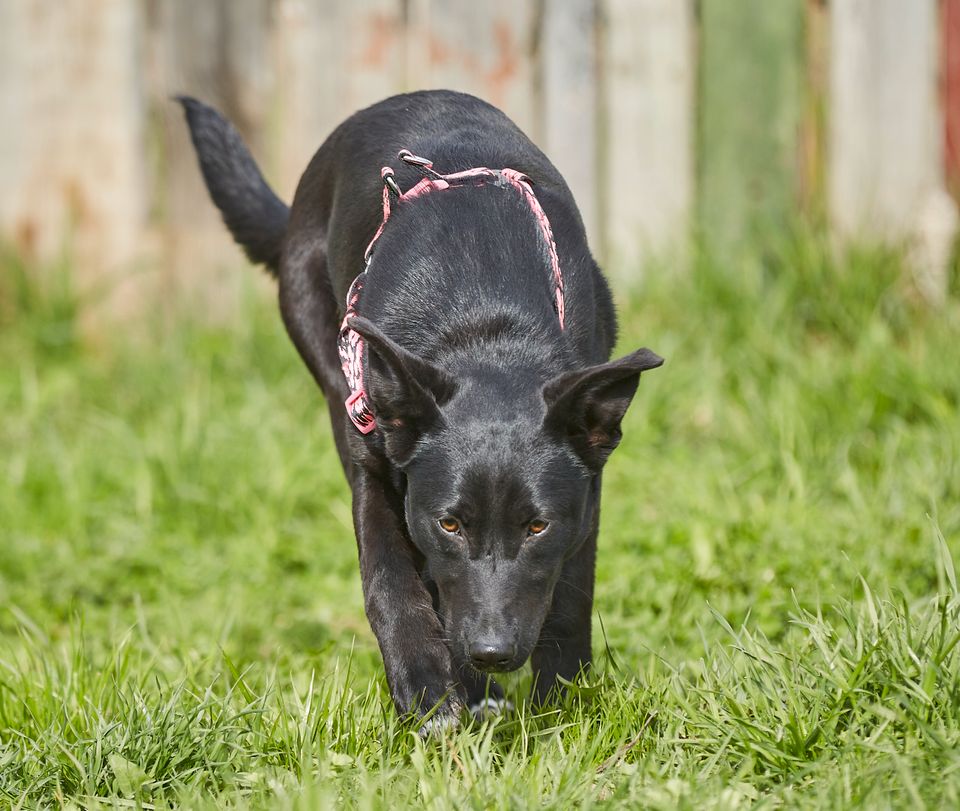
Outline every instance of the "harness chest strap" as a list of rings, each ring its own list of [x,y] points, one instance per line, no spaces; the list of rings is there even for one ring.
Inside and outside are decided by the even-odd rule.
[[[550,261],[554,296],[554,306],[561,328],[564,328],[564,287],[556,246],[549,220],[534,192],[529,178],[519,171],[507,168],[496,170],[480,167],[445,175],[435,172],[431,161],[414,155],[407,150],[401,150],[398,157],[406,163],[422,170],[425,176],[406,192],[400,192],[391,167],[382,167],[381,174],[383,181],[383,216],[380,225],[364,252],[365,268],[353,281],[347,295],[345,312],[338,338],[338,349],[342,369],[350,394],[345,402],[349,419],[361,433],[368,434],[376,428],[376,422],[364,386],[363,358],[365,341],[348,323],[357,313],[357,308],[374,247],[383,232],[391,214],[391,193],[397,197],[398,202],[408,202],[427,194],[459,187],[493,185],[512,188],[519,192],[533,214],[545,242]]]

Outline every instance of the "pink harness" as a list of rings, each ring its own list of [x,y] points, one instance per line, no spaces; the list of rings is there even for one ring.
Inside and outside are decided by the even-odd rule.
[[[557,251],[550,223],[533,190],[530,179],[519,171],[507,168],[496,170],[480,167],[445,175],[435,172],[431,161],[413,154],[407,150],[401,150],[397,156],[407,164],[421,169],[426,176],[406,192],[402,192],[396,182],[392,168],[383,166],[380,174],[384,182],[383,195],[383,220],[364,252],[365,268],[353,281],[347,295],[345,315],[339,332],[338,347],[342,370],[350,392],[345,404],[349,418],[362,434],[370,433],[376,426],[375,417],[370,407],[364,385],[363,358],[365,343],[362,337],[348,325],[357,312],[357,307],[375,244],[382,234],[391,213],[391,192],[401,202],[409,202],[428,193],[462,187],[477,187],[489,184],[516,189],[529,207],[539,225],[549,254],[554,292],[554,306],[561,328],[564,329],[564,289]]]

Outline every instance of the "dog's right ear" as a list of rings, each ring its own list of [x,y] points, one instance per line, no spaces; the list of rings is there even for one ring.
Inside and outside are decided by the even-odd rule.
[[[365,359],[366,371],[365,389],[378,426],[384,437],[388,458],[400,467],[407,462],[417,441],[424,432],[436,426],[442,419],[439,408],[451,398],[456,390],[455,380],[440,368],[401,347],[385,335],[371,322],[360,317],[353,317],[348,325],[362,336],[366,343]]]

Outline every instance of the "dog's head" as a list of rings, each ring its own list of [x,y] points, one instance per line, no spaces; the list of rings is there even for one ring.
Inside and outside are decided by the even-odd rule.
[[[586,539],[597,516],[598,473],[621,438],[620,423],[636,390],[641,372],[660,366],[664,360],[646,348],[609,363],[563,373],[532,390],[494,368],[463,381],[398,346],[369,322],[358,318],[351,325],[367,339],[367,388],[388,458],[406,474],[405,512],[410,538],[426,559],[429,575],[439,589],[440,607],[451,652],[458,665],[488,671],[510,671],[523,665],[535,646],[563,566]]]

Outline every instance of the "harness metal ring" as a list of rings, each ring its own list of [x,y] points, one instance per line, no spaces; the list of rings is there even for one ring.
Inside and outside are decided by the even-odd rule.
[[[383,179],[384,183],[389,189],[389,190],[399,198],[403,195],[394,177],[392,172],[388,174],[384,172]]]
[[[398,158],[407,164],[424,168],[429,169],[433,167],[433,162],[426,158],[415,155],[407,149],[402,149],[398,154]]]

